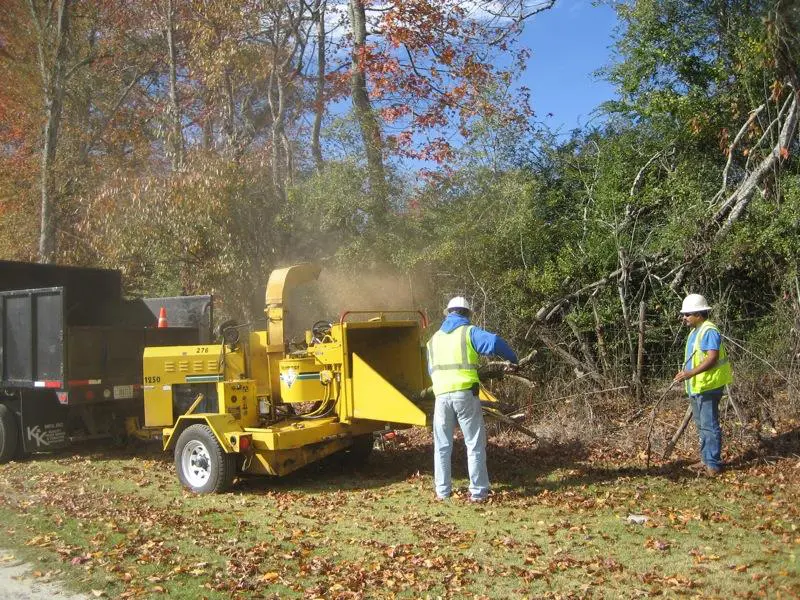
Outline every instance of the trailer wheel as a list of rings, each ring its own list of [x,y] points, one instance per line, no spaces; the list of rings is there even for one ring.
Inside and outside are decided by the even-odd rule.
[[[374,448],[374,437],[373,433],[369,433],[353,437],[353,442],[351,446],[341,451],[341,461],[343,466],[349,468],[356,468],[364,465],[368,460]]]
[[[6,405],[0,403],[0,464],[8,462],[17,456],[20,444],[19,433],[20,433],[16,417],[13,411]]]
[[[207,425],[196,424],[190,426],[182,432],[176,444],[174,457],[178,477],[183,485],[194,492],[199,494],[223,492],[231,486],[236,472],[236,454],[229,454],[225,452]]]

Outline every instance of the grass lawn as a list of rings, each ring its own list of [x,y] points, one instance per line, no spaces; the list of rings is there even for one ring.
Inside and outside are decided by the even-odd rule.
[[[180,489],[170,457],[151,445],[111,451],[82,447],[77,454],[44,455],[0,467],[0,546],[15,556],[33,562],[38,576],[57,575],[72,588],[111,598],[171,597],[176,598],[474,598],[690,596],[791,598],[800,596],[798,509],[800,470],[796,429],[788,433],[793,445],[780,453],[733,457],[731,468],[716,479],[699,478],[677,464],[646,471],[639,458],[577,443],[531,447],[522,438],[504,437],[502,445],[491,444],[489,451],[493,493],[490,503],[474,505],[465,502],[465,457],[462,449],[454,455],[454,482],[462,492],[447,503],[434,502],[430,437],[421,431],[374,455],[366,467],[347,474],[331,464],[318,464],[283,479],[260,478],[240,481],[229,494],[196,497]],[[630,522],[628,515],[646,516],[645,523]]]

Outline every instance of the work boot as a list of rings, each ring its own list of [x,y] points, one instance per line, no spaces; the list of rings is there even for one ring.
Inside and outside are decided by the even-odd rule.
[[[722,469],[708,466],[706,467],[705,468],[705,472],[707,476],[713,478],[718,476],[722,473]]]

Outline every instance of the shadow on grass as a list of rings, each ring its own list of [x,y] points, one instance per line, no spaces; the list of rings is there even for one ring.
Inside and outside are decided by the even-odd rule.
[[[743,470],[753,466],[753,463],[775,459],[800,456],[800,427],[796,427],[769,438],[760,437],[757,446],[749,448],[726,464],[726,468]]]
[[[409,446],[389,448],[385,451],[374,451],[368,463],[358,468],[345,468],[337,459],[336,455],[327,458],[280,478],[251,477],[240,481],[234,489],[248,492],[271,491],[300,491],[310,493],[328,491],[346,491],[382,488],[397,482],[423,477],[433,479],[433,448],[431,443],[417,443]],[[488,449],[488,467],[492,483],[499,488],[512,488],[532,495],[541,491],[543,487],[536,482],[539,478],[548,476],[552,470],[571,466],[589,456],[586,449],[579,441],[565,444],[548,444],[536,447],[524,446],[516,448],[490,445]],[[467,478],[467,460],[464,445],[456,443],[452,459],[452,474],[454,478]]]
[[[507,441],[499,445],[491,442],[487,450],[489,474],[495,490],[506,490],[517,496],[534,496],[546,491],[561,492],[573,487],[611,482],[622,479],[660,477],[676,482],[697,478],[697,474],[686,468],[697,459],[686,459],[648,468],[643,464],[632,464],[628,458],[625,464],[608,466],[612,458],[594,466],[590,447],[581,441],[553,442],[542,440],[536,447]],[[356,468],[344,466],[335,454],[282,477],[255,476],[241,478],[232,489],[234,493],[268,493],[273,491],[309,493],[377,489],[399,482],[421,477],[433,479],[433,448],[431,442],[417,440],[414,444],[390,447],[383,451],[375,450],[367,464]],[[24,459],[28,461],[117,460],[150,460],[172,470],[172,453],[162,451],[158,442],[135,442],[121,447],[109,448],[106,441],[76,443],[71,449],[45,454],[36,454]],[[726,464],[726,470],[745,470],[760,460],[800,455],[800,426],[770,438],[761,440],[759,446],[748,449]],[[463,441],[457,440],[452,459],[452,474],[455,479],[467,479],[467,459]]]

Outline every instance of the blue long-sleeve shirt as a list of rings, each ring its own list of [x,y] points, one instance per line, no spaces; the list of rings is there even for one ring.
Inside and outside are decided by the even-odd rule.
[[[496,355],[506,360],[516,364],[518,361],[518,357],[505,340],[493,333],[488,332],[474,325],[470,331],[470,339],[475,350],[482,355]],[[471,325],[469,319],[455,312],[452,312],[447,315],[440,328],[445,333],[449,333],[461,326],[466,325]]]

